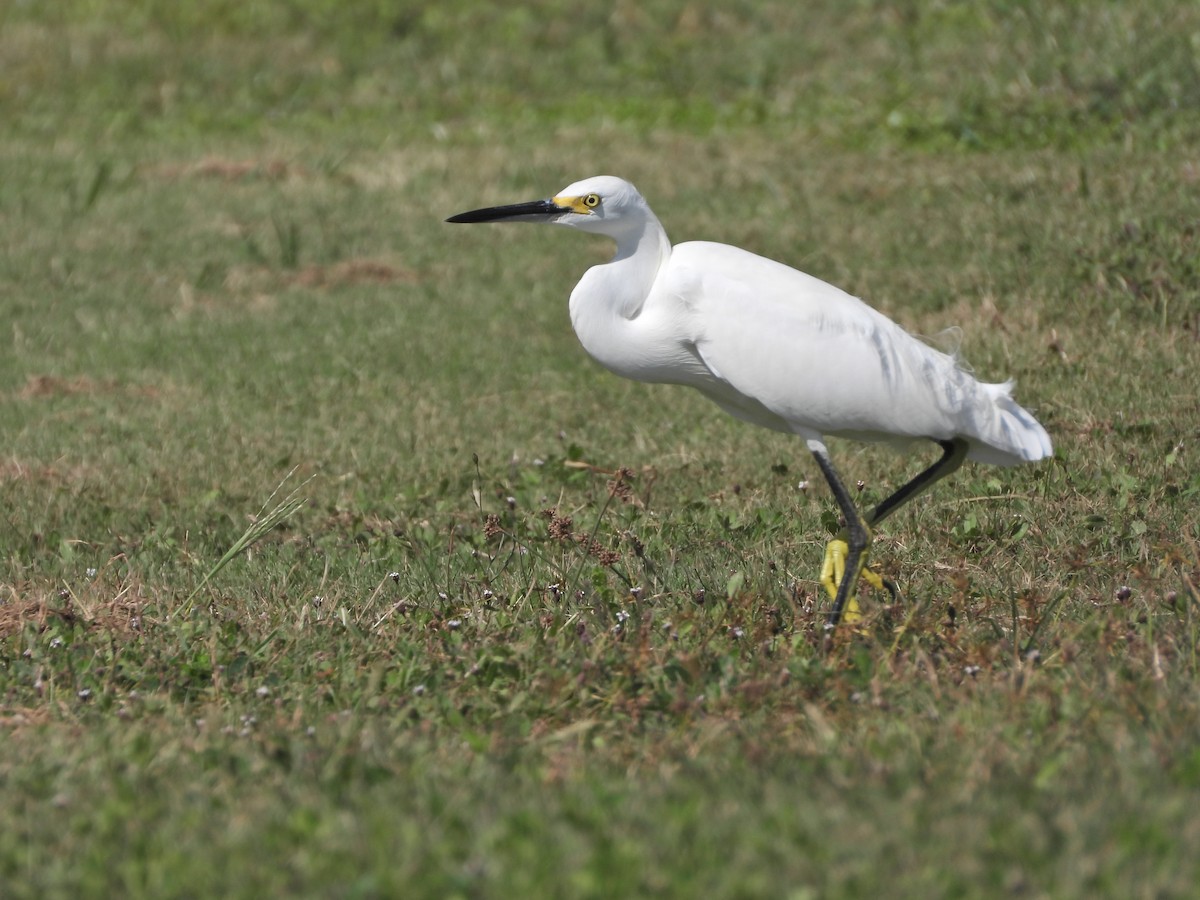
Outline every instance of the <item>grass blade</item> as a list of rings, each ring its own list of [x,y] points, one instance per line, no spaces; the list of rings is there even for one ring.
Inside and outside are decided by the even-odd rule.
[[[264,503],[250,525],[217,562],[211,567],[188,597],[180,611],[184,615],[189,614],[194,605],[194,599],[210,580],[235,558],[301,509],[307,501],[307,497],[301,496],[299,492],[317,476],[311,476],[293,489],[281,500],[272,507],[276,497],[295,473],[297,467],[293,467]]]

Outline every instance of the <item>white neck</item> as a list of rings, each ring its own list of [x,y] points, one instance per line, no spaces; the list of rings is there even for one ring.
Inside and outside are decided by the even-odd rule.
[[[608,364],[601,354],[620,342],[624,325],[639,315],[659,273],[670,257],[671,245],[663,227],[651,212],[646,220],[627,230],[613,236],[617,243],[616,254],[608,263],[594,267],[587,271],[572,293],[569,306],[573,327],[586,349],[603,364]]]

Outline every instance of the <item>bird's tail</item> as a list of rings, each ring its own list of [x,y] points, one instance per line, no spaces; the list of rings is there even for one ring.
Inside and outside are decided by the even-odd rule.
[[[1051,456],[1053,449],[1049,435],[1038,421],[1012,398],[1013,381],[999,384],[980,384],[990,401],[990,415],[982,414],[974,434],[969,436],[970,447],[967,458],[985,463],[999,465],[1011,465],[1038,460]]]

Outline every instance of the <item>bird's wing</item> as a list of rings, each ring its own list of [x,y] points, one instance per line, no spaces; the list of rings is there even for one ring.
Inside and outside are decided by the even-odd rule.
[[[921,342],[860,300],[819,279],[735,247],[705,242],[676,245],[657,291],[670,297],[710,378],[707,384],[695,384],[730,412],[763,425],[808,434],[814,433],[903,442],[919,437],[948,438],[962,432],[962,412],[982,386],[951,357]]]

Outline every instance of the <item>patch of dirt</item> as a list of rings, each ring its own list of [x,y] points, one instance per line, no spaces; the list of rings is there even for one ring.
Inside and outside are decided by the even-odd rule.
[[[231,269],[224,280],[223,290],[235,295],[252,295],[253,306],[262,310],[269,310],[277,304],[271,292],[283,288],[296,287],[312,289],[330,289],[344,286],[367,285],[412,284],[420,279],[414,271],[379,260],[360,258],[347,260],[329,265],[310,265],[294,271],[281,271],[260,266],[242,266]],[[219,306],[221,301],[211,295],[200,296],[189,286],[182,294],[181,310],[186,311],[193,306]]]
[[[108,576],[102,571],[98,576],[74,587],[53,587],[45,585],[0,585],[0,637],[7,637],[21,632],[30,623],[40,633],[58,622],[70,627],[81,624],[90,631],[103,631],[126,636],[138,633],[143,629],[142,612],[150,601],[137,581]]]
[[[19,709],[7,708],[0,711],[0,728],[16,729],[21,727],[46,724],[52,720],[49,708],[27,708]]]
[[[94,475],[92,470],[83,466],[59,467],[51,465],[31,465],[14,458],[0,459],[0,483],[26,481],[47,483],[59,487],[66,485],[82,483]]]
[[[158,396],[157,388],[143,385],[126,385],[111,379],[98,381],[87,376],[77,376],[73,378],[40,374],[29,374],[25,383],[15,394],[22,399],[32,399],[52,397],[127,393],[144,397]]]
[[[353,259],[343,261],[330,266],[309,265],[293,275],[289,280],[291,284],[307,287],[321,287],[348,284],[374,284],[413,283],[417,281],[417,275],[411,270],[397,267],[381,261],[366,259]]]
[[[32,374],[27,377],[25,384],[16,394],[23,399],[98,393],[102,390],[101,385],[85,375],[72,378],[65,378],[57,376]]]
[[[164,179],[173,180],[184,178],[210,178],[230,182],[259,179],[271,181],[280,181],[294,177],[304,177],[307,173],[303,168],[293,163],[278,159],[254,160],[237,160],[211,156],[189,163],[163,165],[152,169],[151,174]]]

